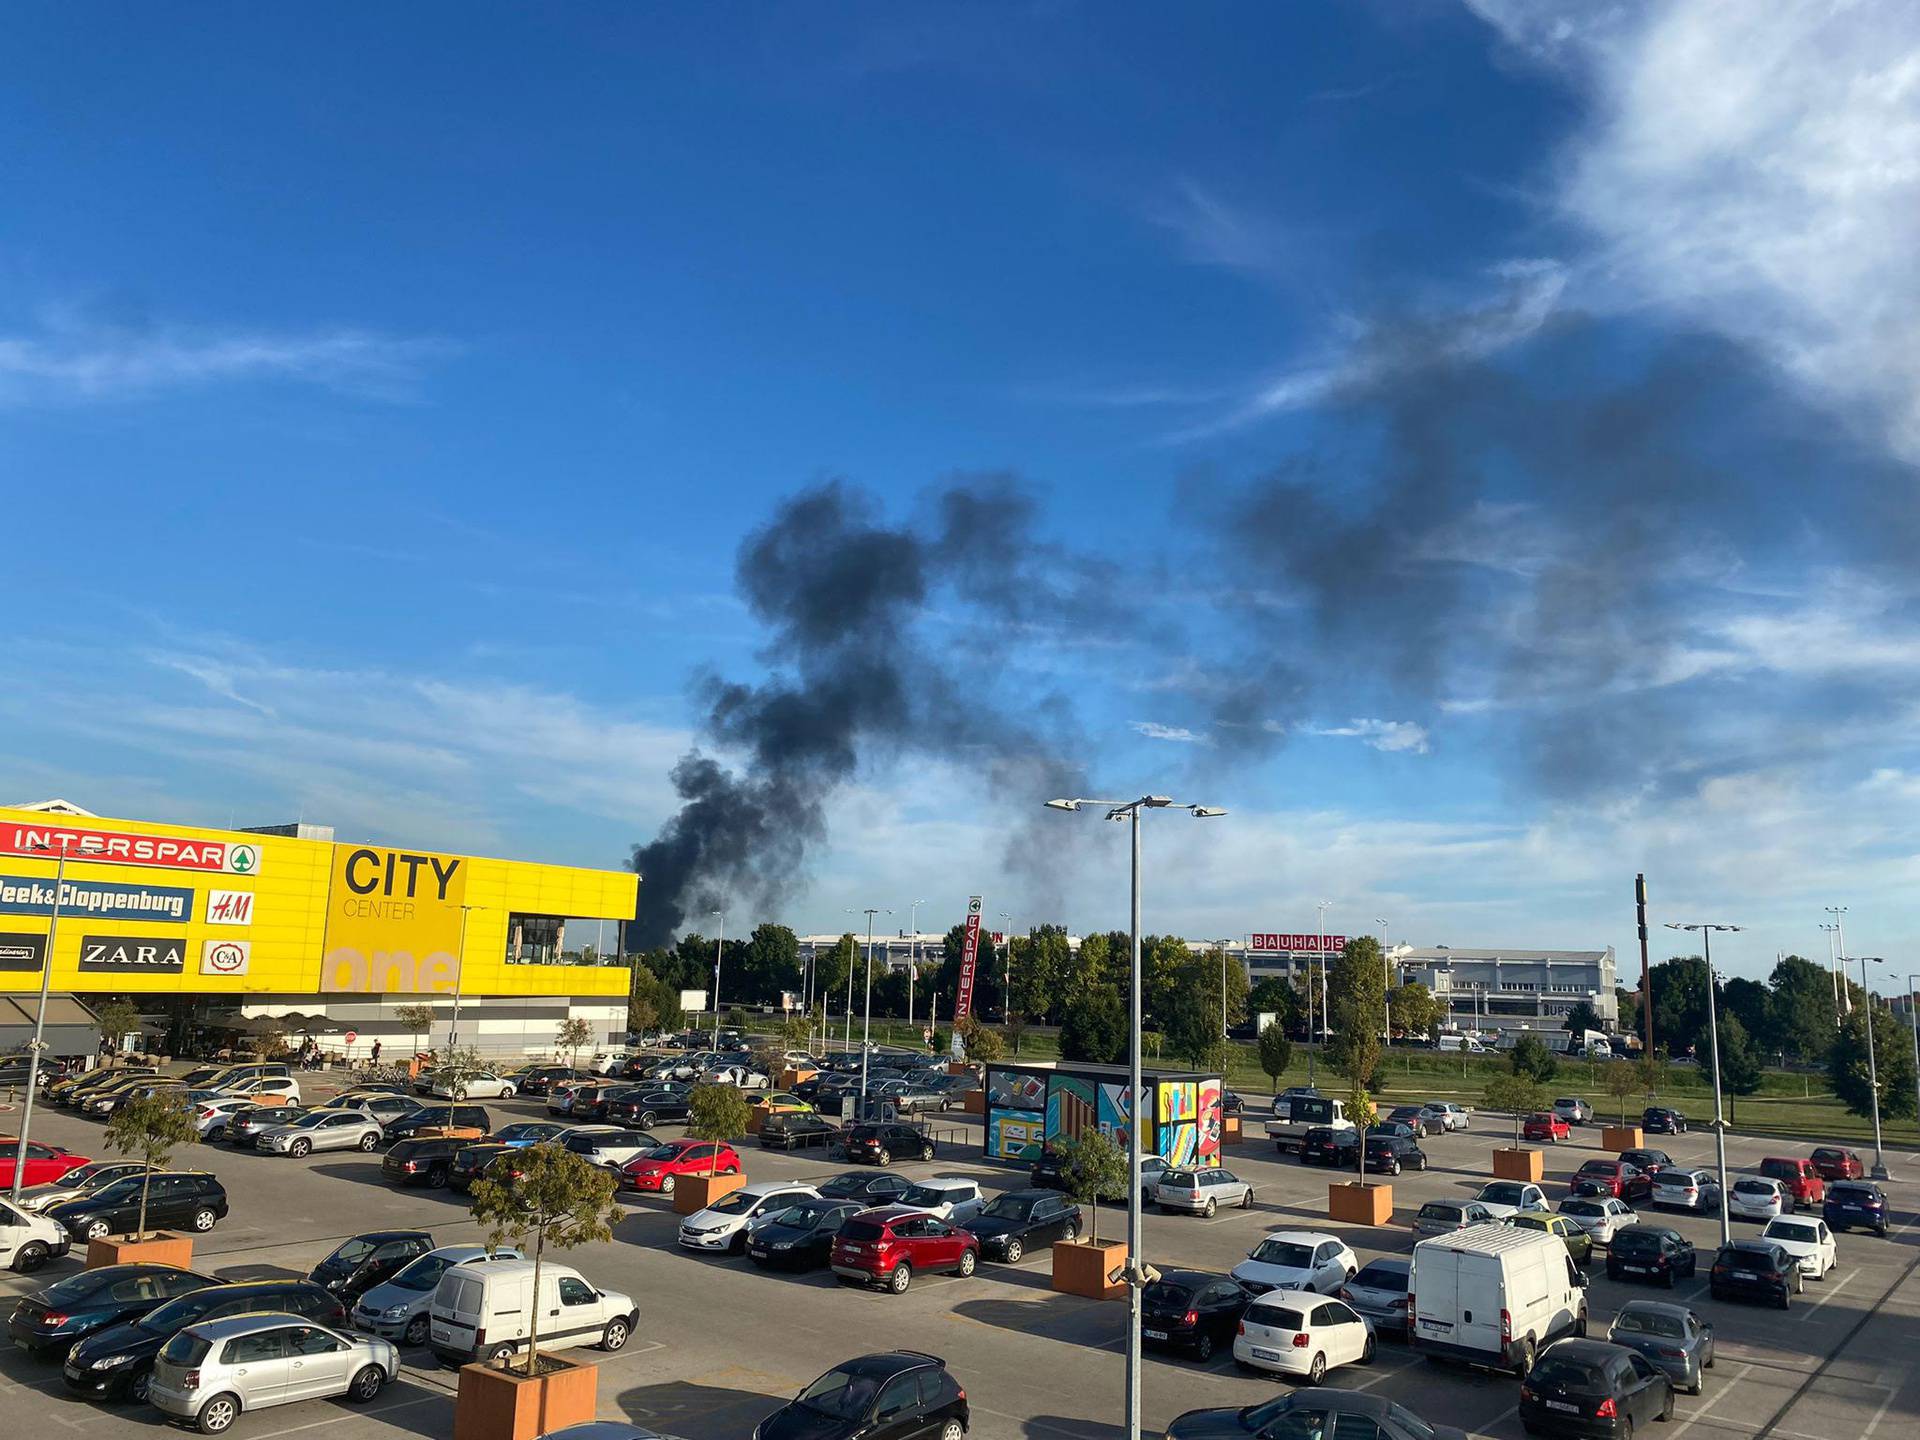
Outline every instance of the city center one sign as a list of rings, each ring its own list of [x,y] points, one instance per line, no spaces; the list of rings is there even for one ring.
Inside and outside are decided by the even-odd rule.
[[[449,993],[458,985],[468,862],[464,857],[364,846],[335,845],[319,989],[326,993]]]

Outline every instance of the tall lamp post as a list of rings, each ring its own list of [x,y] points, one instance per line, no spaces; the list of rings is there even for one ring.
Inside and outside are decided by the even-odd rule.
[[[63,887],[66,849],[35,842],[25,848],[36,853],[56,853],[56,875],[49,920],[49,931],[41,965],[41,979],[34,1031],[30,1052],[27,1084],[17,1146],[11,1196],[16,1205],[20,1199],[26,1167],[26,1151],[37,1091],[40,1057],[45,1047],[43,1035]]]
[[[1333,902],[1322,900],[1315,904],[1319,914],[1321,984],[1320,1005],[1320,1020],[1323,1043],[1330,1034],[1328,1007],[1327,944],[1326,913]]]
[[[1875,1045],[1873,1033],[1873,993],[1869,981],[1867,967],[1869,963],[1882,964],[1887,963],[1880,957],[1858,957],[1861,966],[1862,988],[1865,995],[1865,1023],[1875,1140],[1875,1158],[1869,1177],[1876,1180],[1892,1179],[1885,1164],[1882,1140]]]
[[[1745,927],[1727,924],[1667,922],[1667,928],[1698,933],[1702,936],[1704,957],[1708,975],[1707,996],[1708,1000],[1710,1045],[1714,1092],[1714,1127],[1719,1182],[1718,1189],[1722,1245],[1731,1243],[1730,1223],[1728,1211],[1728,1180],[1724,1138],[1725,1126],[1722,1104],[1722,1084],[1717,1032],[1716,982],[1711,961],[1711,934],[1718,932],[1738,932]]]
[[[894,915],[893,910],[868,907],[858,913],[864,913],[867,918],[867,936],[865,974],[865,1010],[863,1022],[863,1039],[860,1092],[861,1113],[864,1119],[867,1094],[869,1057],[870,1053],[873,925],[874,917],[879,914]]]
[[[1383,1001],[1385,1032],[1385,1043],[1391,1048],[1391,1014],[1390,993],[1392,988],[1392,978],[1386,939],[1389,923],[1387,919],[1376,917],[1376,923],[1379,928],[1379,940],[1382,957],[1383,979]]]
[[[1848,906],[1825,906],[1825,912],[1834,917],[1829,929],[1831,934],[1836,1003],[1836,1028],[1842,1015],[1851,1013],[1851,1000],[1846,988],[1845,971],[1846,961],[1844,935],[1844,916],[1848,911]]]
[[[1047,800],[1046,807],[1073,813],[1088,805],[1108,808],[1107,820],[1131,824],[1131,958],[1129,984],[1128,1102],[1129,1106],[1128,1144],[1127,1257],[1124,1269],[1128,1292],[1128,1317],[1125,1341],[1125,1440],[1141,1440],[1141,1335],[1142,1291],[1147,1282],[1142,1251],[1142,1217],[1139,1180],[1142,1160],[1141,1071],[1142,976],[1141,953],[1142,858],[1140,820],[1143,809],[1184,809],[1197,818],[1213,818],[1227,813],[1222,809],[1192,804],[1177,805],[1167,796],[1149,795],[1129,802],[1078,798]]]
[[[928,902],[923,899],[910,902],[910,933],[909,991],[907,1001],[907,1021],[910,1035],[912,1030],[914,1011],[914,987],[917,976],[918,950],[917,909]]]
[[[1011,949],[1013,941],[1013,917],[1007,912],[997,912],[1004,925],[1003,966],[1003,1024],[1010,1023],[1012,1018],[1011,1001]]]
[[[720,1013],[720,986],[723,942],[725,921],[725,913],[723,909],[713,909],[710,914],[718,919],[714,967],[713,998],[714,1017],[713,1030],[713,1047],[717,1052],[719,1048]]]
[[[464,977],[465,948],[470,914],[473,910],[488,908],[481,905],[462,903],[459,948],[456,967],[452,1017],[450,1022],[448,1047],[450,1052],[457,1047]]]

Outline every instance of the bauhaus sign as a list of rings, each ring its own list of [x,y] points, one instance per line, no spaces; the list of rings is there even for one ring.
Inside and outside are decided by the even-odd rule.
[[[1256,953],[1319,953],[1336,954],[1344,950],[1348,938],[1342,935],[1320,935],[1316,933],[1291,933],[1253,932],[1249,938],[1249,950]]]
[[[363,846],[335,845],[320,988],[324,992],[381,993],[442,993],[454,990],[458,973],[468,862],[461,857]]]
[[[78,965],[80,972],[179,973],[184,969],[184,942],[177,938],[87,934],[82,937]]]
[[[126,833],[76,826],[10,823],[0,823],[0,855],[27,856],[49,860],[63,853],[69,861],[96,861],[190,871],[254,874],[261,868],[261,849],[255,843],[209,840],[190,837]]]

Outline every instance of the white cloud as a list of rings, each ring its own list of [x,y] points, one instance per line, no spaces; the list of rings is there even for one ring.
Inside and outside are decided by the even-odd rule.
[[[1738,6],[1703,0],[1641,6],[1578,0],[1467,0],[1473,8],[1530,57],[1568,67],[1591,92],[1592,120],[1570,145],[1557,181],[1559,207],[1600,243],[1589,302],[1656,304],[1748,344],[1827,399],[1867,402],[1896,451],[1920,458],[1920,293],[1913,256],[1914,217],[1920,214],[1920,8],[1910,4],[1785,0]]]
[[[1149,218],[1178,238],[1190,261],[1258,274],[1279,273],[1286,259],[1285,235],[1277,225],[1224,199],[1215,191],[1189,179],[1178,182],[1169,196],[1149,213]]]
[[[1383,720],[1375,718],[1356,718],[1343,726],[1309,728],[1307,733],[1327,737],[1360,739],[1366,746],[1383,752],[1426,754],[1429,750],[1429,733],[1425,728],[1412,722]]]
[[[1208,745],[1213,743],[1208,736],[1185,727],[1176,727],[1148,721],[1131,721],[1129,727],[1137,733],[1149,739],[1181,743]]]

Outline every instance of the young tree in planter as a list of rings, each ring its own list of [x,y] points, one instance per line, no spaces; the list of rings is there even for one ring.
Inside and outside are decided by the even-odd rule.
[[[138,1010],[129,1002],[121,999],[111,999],[94,1006],[95,1024],[103,1042],[111,1046],[117,1054],[121,1037],[139,1029],[140,1021]]]
[[[1129,1179],[1127,1155],[1107,1131],[1095,1129],[1075,1139],[1058,1142],[1063,1155],[1062,1180],[1067,1193],[1087,1211],[1090,1224],[1089,1243],[1098,1245],[1098,1203],[1102,1195],[1129,1195],[1129,1185],[1137,1184],[1137,1178]]]
[[[750,1106],[741,1091],[730,1085],[707,1084],[694,1087],[689,1096],[689,1116],[685,1126],[685,1134],[694,1139],[713,1143],[716,1147],[710,1167],[709,1178],[717,1173],[717,1146],[731,1141],[746,1132],[750,1119]]]
[[[533,1292],[538,1297],[544,1249],[549,1244],[562,1249],[613,1239],[613,1226],[623,1214],[614,1201],[618,1182],[616,1175],[553,1143],[541,1143],[511,1153],[512,1176],[494,1177],[493,1167],[472,1185],[470,1207],[475,1220],[491,1227],[486,1241],[490,1251],[510,1242],[524,1250],[526,1239],[532,1238]],[[529,1323],[529,1339],[523,1370],[529,1377],[538,1376],[538,1305]]]
[[[1601,1082],[1607,1094],[1619,1102],[1621,1127],[1626,1127],[1629,1102],[1641,1092],[1643,1082],[1639,1067],[1632,1061],[1621,1059],[1608,1062],[1601,1067]]]
[[[116,1109],[107,1124],[104,1137],[107,1147],[116,1153],[139,1159],[147,1167],[142,1175],[140,1205],[135,1238],[145,1238],[149,1186],[153,1171],[165,1165],[177,1147],[195,1142],[199,1138],[191,1111],[182,1097],[165,1092],[133,1098]]]
[[[1538,1082],[1526,1075],[1497,1076],[1486,1085],[1482,1103],[1490,1110],[1512,1112],[1514,1120],[1514,1145],[1519,1146],[1521,1139],[1521,1128],[1526,1116],[1543,1108],[1545,1104],[1545,1092]]]
[[[1277,1095],[1277,1079],[1285,1073],[1291,1062],[1292,1043],[1280,1022],[1276,1020],[1268,1024],[1260,1033],[1258,1039],[1258,1057],[1261,1068],[1269,1077],[1273,1093]]]
[[[579,1049],[592,1041],[593,1036],[592,1025],[583,1017],[571,1017],[560,1022],[557,1028],[556,1039],[557,1048],[569,1052],[569,1067],[578,1070],[577,1058]]]
[[[407,1004],[397,1007],[394,1013],[397,1020],[412,1033],[415,1041],[414,1053],[418,1054],[422,1047],[422,1039],[432,1026],[435,1016],[433,1007],[423,1004]]]
[[[444,1084],[448,1090],[446,1123],[449,1129],[454,1125],[455,1105],[466,1098],[468,1087],[481,1070],[481,1058],[475,1048],[455,1045],[444,1052],[435,1071],[435,1085]]]

